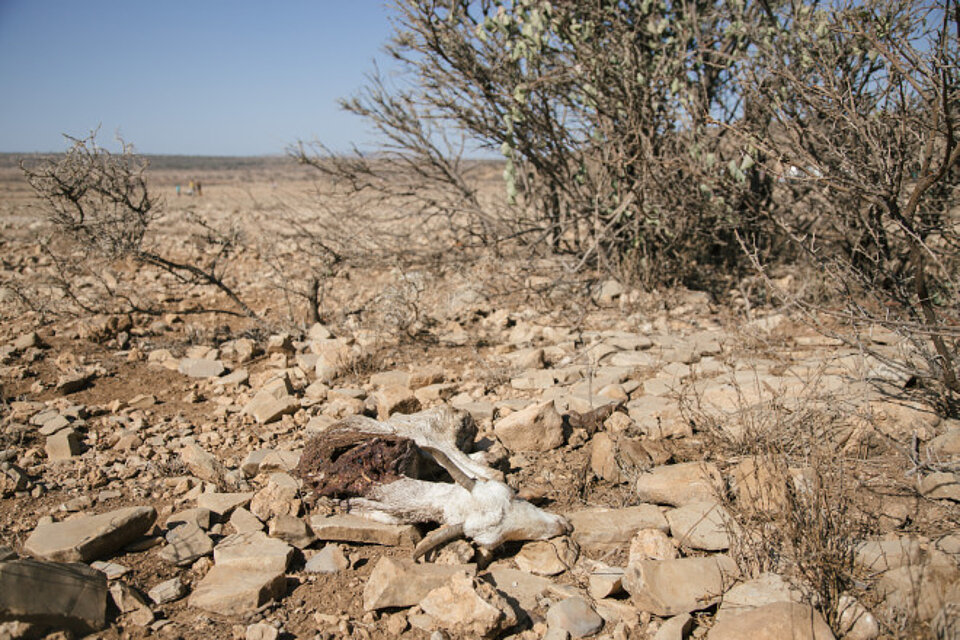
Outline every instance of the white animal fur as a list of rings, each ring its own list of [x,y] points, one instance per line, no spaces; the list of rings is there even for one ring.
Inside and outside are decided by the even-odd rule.
[[[484,547],[494,548],[508,541],[546,539],[570,532],[570,524],[561,516],[552,514],[516,497],[512,489],[503,482],[499,473],[467,456],[457,445],[458,426],[463,415],[446,406],[409,415],[394,415],[386,423],[356,415],[342,422],[337,426],[366,434],[399,436],[413,440],[422,450],[440,452],[433,457],[455,477],[457,470],[472,481],[468,486],[406,478],[379,485],[364,498],[352,498],[346,501],[348,509],[382,521],[394,523],[437,522],[456,530]]]

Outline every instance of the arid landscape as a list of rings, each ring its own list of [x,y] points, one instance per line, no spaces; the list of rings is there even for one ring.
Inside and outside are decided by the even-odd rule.
[[[42,202],[27,183],[13,155],[0,157],[0,638],[64,637],[273,640],[277,638],[579,638],[679,640],[683,638],[959,638],[960,629],[960,425],[889,361],[902,361],[906,338],[880,326],[865,328],[857,343],[829,335],[830,318],[816,332],[801,309],[759,295],[760,280],[746,280],[722,290],[646,289],[517,248],[464,246],[436,241],[440,226],[359,199],[354,212],[327,202],[317,173],[286,158],[151,158],[145,182],[160,200],[144,239],[153,254],[203,272],[179,271],[122,257],[97,262],[70,261]],[[305,446],[360,416],[382,421],[451,407],[460,449],[493,479],[464,490],[438,467],[423,478],[462,498],[501,481],[539,512],[564,516],[567,533],[485,547],[466,533],[412,561],[413,548],[437,523],[387,524],[357,517],[354,499],[317,496],[305,480],[323,472],[300,458]],[[501,198],[500,166],[478,163],[473,174],[479,191]],[[808,284],[801,272],[772,274],[781,289],[796,292]],[[473,516],[499,517],[479,499]],[[419,441],[420,455],[451,468]],[[200,181],[203,195],[187,195],[189,184]],[[395,480],[360,475],[373,486]]]

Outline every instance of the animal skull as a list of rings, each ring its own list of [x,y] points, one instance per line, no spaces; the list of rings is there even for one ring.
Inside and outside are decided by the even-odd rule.
[[[414,551],[414,559],[452,539],[464,536],[487,548],[494,548],[508,541],[545,539],[570,532],[570,525],[563,517],[549,513],[517,497],[498,472],[464,453],[462,448],[472,443],[477,430],[468,413],[443,406],[409,415],[396,415],[384,422],[361,416],[350,416],[308,442],[298,468],[298,475],[318,494],[338,499],[346,509],[386,523],[412,523],[437,522],[444,526],[424,538]],[[425,480],[425,461],[437,463],[454,479],[455,483]]]

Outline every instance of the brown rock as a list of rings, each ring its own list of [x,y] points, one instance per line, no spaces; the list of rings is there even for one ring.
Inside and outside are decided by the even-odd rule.
[[[40,559],[67,562],[89,562],[110,554],[144,534],[156,520],[156,511],[151,507],[129,507],[97,515],[82,517],[62,522],[38,525],[24,543],[24,552]]]
[[[747,637],[753,640],[834,640],[834,635],[820,614],[808,605],[789,602],[780,602],[766,605],[750,611],[726,618],[712,627],[707,635],[707,640],[740,640]]]
[[[410,560],[400,560],[384,556],[377,563],[368,580],[363,592],[364,609],[368,611],[386,608],[411,606],[418,603],[434,589],[443,585],[454,575],[463,572],[470,576],[476,575],[476,565],[447,565],[417,564]]]
[[[547,401],[513,413],[498,421],[494,426],[494,431],[503,444],[511,451],[548,451],[559,447],[564,444],[563,420],[554,407],[552,401]]]

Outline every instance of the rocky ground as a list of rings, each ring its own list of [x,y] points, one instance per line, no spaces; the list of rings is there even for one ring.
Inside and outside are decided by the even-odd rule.
[[[793,638],[959,637],[960,522],[960,425],[909,394],[909,380],[868,351],[895,356],[904,348],[901,338],[877,327],[858,350],[815,333],[785,313],[687,291],[648,294],[611,281],[594,282],[574,295],[555,280],[529,275],[528,266],[490,259],[454,269],[358,265],[340,272],[328,283],[328,322],[264,332],[242,318],[193,313],[213,295],[203,292],[171,300],[166,315],[46,316],[23,311],[7,295],[0,330],[0,418],[0,637],[30,637],[50,633],[107,638],[474,638]],[[306,500],[297,468],[305,443],[352,414],[384,419],[441,405],[468,412],[479,429],[473,449],[523,498],[570,520],[570,535],[486,549],[459,539],[416,563],[409,556],[428,527],[381,524],[352,515],[332,502]],[[302,182],[271,175],[238,175],[247,168],[204,174],[204,198],[172,198],[167,207],[257,223]],[[4,271],[22,276],[45,266],[34,245],[44,228],[30,213],[31,197],[11,174],[3,183]],[[261,312],[283,307],[262,284],[252,251],[238,269],[237,286]],[[155,178],[164,189],[183,178],[171,169]]]

